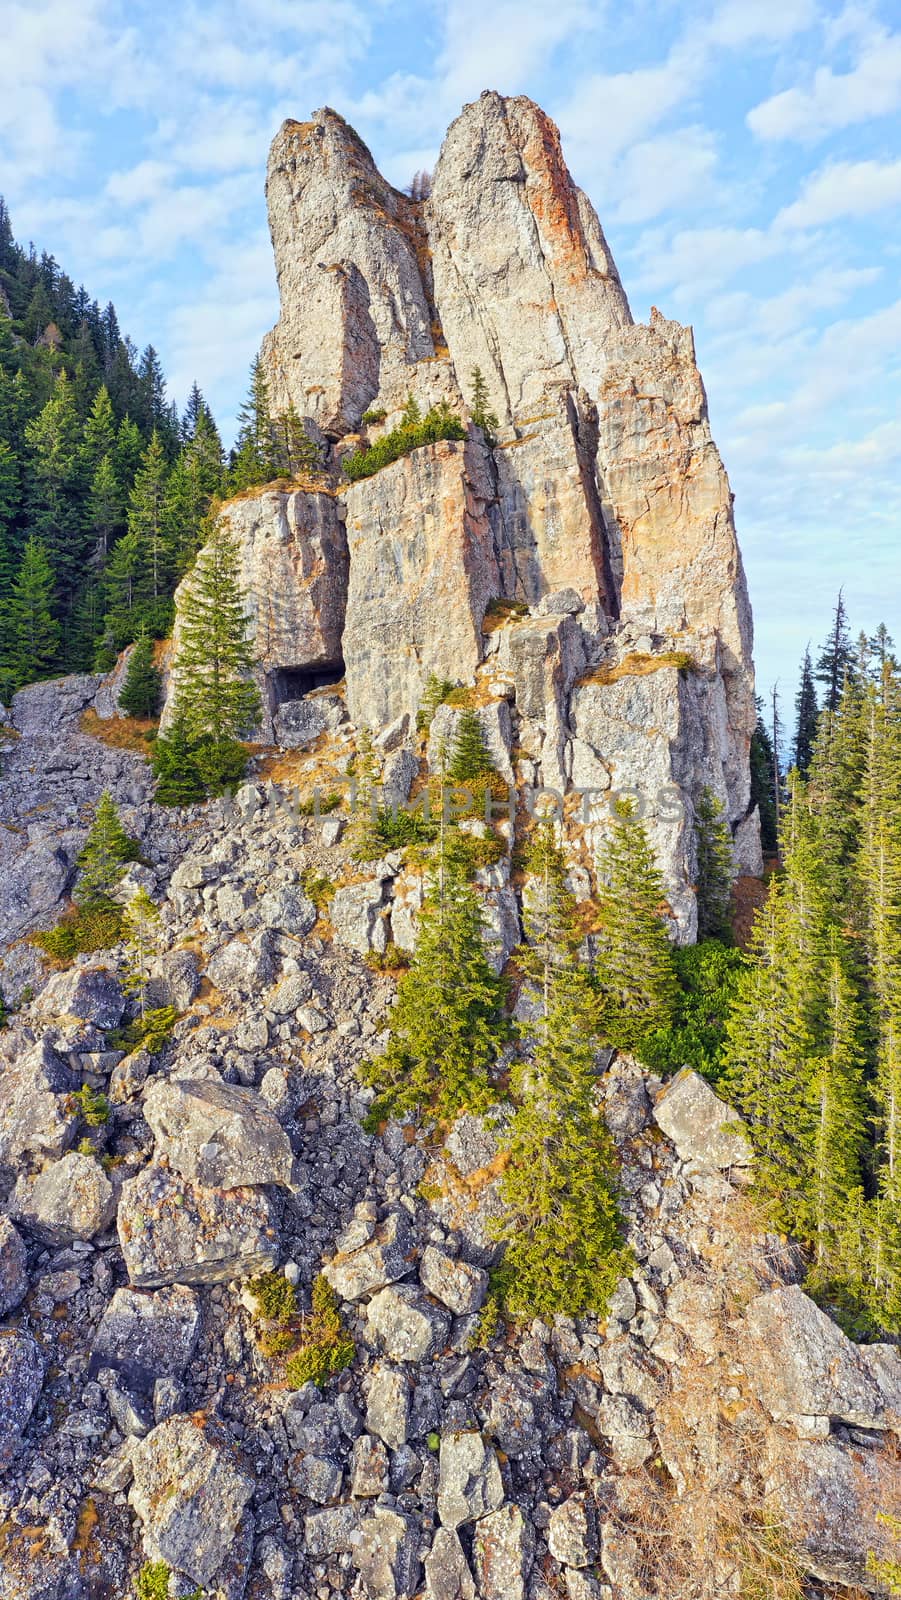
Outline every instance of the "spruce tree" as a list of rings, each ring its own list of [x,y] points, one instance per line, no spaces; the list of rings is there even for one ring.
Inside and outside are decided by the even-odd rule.
[[[122,522],[122,495],[111,454],[105,454],[98,462],[92,476],[88,502],[87,525],[91,535],[92,545],[91,559],[95,565],[101,568],[105,565],[114,537]]]
[[[239,425],[231,477],[232,488],[237,491],[278,477],[278,471],[268,381],[261,357],[257,356],[252,364],[249,394],[238,414]]]
[[[472,371],[471,377],[472,385],[472,396],[470,406],[470,416],[472,423],[483,431],[486,443],[492,448],[495,444],[499,423],[497,415],[489,409],[488,388],[480,368],[476,366]]]
[[[151,762],[156,780],[154,798],[158,803],[169,806],[189,806],[206,799],[206,788],[197,763],[194,747],[188,736],[183,717],[176,716],[165,735],[159,736],[153,746]]]
[[[580,960],[581,935],[574,901],[566,886],[564,857],[550,819],[539,821],[526,862],[532,877],[524,912],[528,944],[521,952],[522,965],[533,982],[540,1001],[538,1017],[523,1030],[524,1057],[514,1072],[514,1091],[518,1105],[502,1145],[507,1159],[501,1190],[507,1210],[495,1233],[506,1247],[496,1281],[505,1310],[515,1318],[603,1313],[609,1294],[628,1267],[616,1198],[616,1164],[612,1142],[596,1106],[595,1063],[599,1046],[597,1005],[589,972]]]
[[[34,534],[42,540],[53,570],[58,599],[63,606],[68,605],[81,573],[84,556],[81,497],[83,474],[80,428],[74,391],[64,369],[57,378],[52,394],[40,413],[29,422],[24,433],[30,454],[29,491],[29,515]]]
[[[79,873],[73,897],[77,904],[85,910],[101,909],[114,904],[113,891],[124,873],[126,864],[135,859],[138,853],[136,843],[126,832],[121,822],[117,808],[109,792],[105,790],[99,800],[94,820],[83,848],[77,858]]]
[[[152,641],[144,631],[139,636],[131,653],[118,703],[121,710],[132,717],[152,718],[158,710],[162,686],[161,674],[154,665]]]
[[[280,415],[273,427],[273,462],[279,474],[294,478],[314,471],[319,461],[319,448],[307,432],[292,402],[287,412]]]
[[[854,654],[848,630],[846,610],[841,590],[837,599],[830,632],[817,662],[816,679],[824,685],[824,708],[833,713],[837,710],[846,680],[853,674]]]
[[[462,784],[495,772],[494,763],[486,744],[482,723],[476,711],[467,708],[461,713],[454,736],[448,767],[448,775],[452,782]]]
[[[89,414],[85,424],[82,447],[88,481],[92,478],[99,464],[105,457],[112,458],[116,443],[116,424],[114,412],[106,385],[101,385],[95,393]]]
[[[159,434],[155,428],[137,471],[129,500],[128,515],[128,530],[137,540],[140,567],[139,572],[140,589],[150,600],[157,601],[166,589],[171,570],[171,559],[165,538],[164,515],[165,491],[169,468]]]
[[[368,1063],[364,1078],[380,1090],[370,1120],[416,1111],[438,1119],[451,1118],[464,1111],[482,1112],[497,1098],[490,1075],[510,1030],[503,1011],[505,984],[489,967],[483,940],[484,923],[476,895],[442,840],[438,865],[420,914],[417,944],[410,967],[399,979],[397,1002],[391,1014],[391,1034],[386,1053]]]
[[[182,588],[177,625],[177,649],[174,671],[176,684],[175,713],[183,720],[188,736],[196,742],[205,740],[217,745],[236,739],[259,719],[260,695],[250,676],[255,662],[248,639],[244,596],[240,585],[238,546],[227,521],[213,513],[209,520],[209,536]]]
[[[671,1022],[677,991],[672,948],[663,918],[667,906],[663,884],[645,829],[626,804],[621,809],[608,838],[603,869],[604,881],[598,892],[598,929],[595,942],[595,985],[600,1007],[600,1028],[606,1043],[640,1054],[643,1039]]]
[[[153,958],[158,949],[160,921],[160,911],[149,895],[146,889],[141,887],[126,906],[123,915],[125,938],[131,960],[124,984],[126,991],[138,998],[140,1015],[143,1020],[146,1013],[146,999]]]
[[[809,649],[805,653],[799,687],[795,700],[796,722],[792,753],[793,766],[803,777],[807,775],[811,760],[817,731],[818,708]]]
[[[732,888],[734,865],[731,836],[721,805],[711,790],[704,787],[696,808],[696,827],[698,939],[715,938],[729,942],[732,936],[731,921]]]
[[[751,788],[751,804],[757,806],[760,822],[762,848],[765,854],[775,854],[778,842],[776,810],[773,788],[774,757],[769,733],[762,717],[762,702],[758,697],[757,704],[758,713],[756,726],[751,740],[749,757]]]
[[[893,654],[894,648],[894,642],[884,622],[879,624],[874,634],[868,641],[872,657],[871,673],[877,685],[881,685],[885,669],[897,670],[898,664]]]
[[[16,687],[52,675],[60,642],[60,629],[52,614],[53,575],[43,543],[32,536],[26,543],[19,569],[6,610],[7,647],[4,653],[3,665]]]

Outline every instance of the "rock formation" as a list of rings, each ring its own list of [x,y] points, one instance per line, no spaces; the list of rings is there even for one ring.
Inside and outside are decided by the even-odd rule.
[[[265,707],[262,737],[307,743],[318,723],[290,703],[346,672],[346,704],[353,723],[376,731],[403,718],[412,728],[428,674],[480,687],[480,700],[504,693],[513,711],[513,742],[528,759],[517,780],[556,789],[636,790],[643,796],[681,938],[694,936],[692,805],[708,786],[726,807],[740,870],[761,870],[756,818],[749,814],[748,745],[755,721],[750,615],[726,475],[711,436],[691,332],[653,312],[650,326],[635,325],[597,216],[565,167],[557,129],[532,101],[487,93],[463,110],[446,135],[427,201],[413,202],[384,181],[358,135],[331,109],[281,127],[270,152],[267,197],[281,301],[281,318],[262,348],[275,411],[293,406],[320,441],[333,490],[246,493],[224,510],[239,536]],[[494,441],[472,426],[466,444],[426,445],[366,479],[341,485],[340,456],[396,424],[409,394],[423,411],[439,400],[464,413],[478,366],[499,424]],[[586,819],[585,848],[592,862],[603,849],[604,804]],[[674,784],[685,806],[679,818],[659,797]],[[499,610],[506,618],[500,638],[489,624]]]

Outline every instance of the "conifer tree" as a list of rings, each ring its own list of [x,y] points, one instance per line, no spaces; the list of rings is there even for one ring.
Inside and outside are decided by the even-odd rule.
[[[142,886],[126,905],[123,916],[126,943],[132,960],[124,984],[127,993],[137,996],[141,1018],[145,1018],[147,989],[151,974],[151,966],[159,944],[160,911],[149,895],[146,889]]]
[[[103,908],[114,904],[112,893],[124,872],[126,863],[136,858],[137,846],[124,829],[116,806],[109,792],[105,790],[99,800],[93,823],[77,862],[80,871],[73,897],[78,905],[86,910]]]
[[[60,639],[60,629],[52,614],[53,575],[42,541],[32,536],[26,543],[18,573],[6,609],[7,644],[3,654],[3,665],[16,687],[52,674]]]
[[[672,950],[663,917],[667,905],[663,884],[645,829],[626,803],[622,808],[608,838],[604,867],[604,882],[598,893],[598,930],[596,938],[595,985],[601,1008],[600,1025],[604,1040],[615,1047],[640,1052],[643,1039],[671,1021],[677,989]]]
[[[261,357],[257,356],[252,364],[249,394],[238,414],[239,426],[231,478],[233,488],[238,490],[260,483],[269,481],[278,475],[278,465],[276,461],[268,381]]]
[[[775,853],[778,844],[776,811],[773,788],[774,757],[770,737],[762,716],[762,702],[758,697],[757,704],[758,713],[756,728],[752,736],[749,755],[751,787],[751,804],[757,806],[760,819],[761,842],[764,853]]]
[[[795,700],[796,722],[792,753],[792,764],[802,777],[807,775],[813,752],[817,729],[818,709],[809,649],[805,653],[799,687]]]
[[[122,522],[122,497],[111,454],[106,454],[100,458],[93,473],[88,504],[87,522],[92,538],[92,561],[98,568],[105,565],[114,536]]]
[[[292,402],[287,412],[280,415],[273,428],[273,462],[279,473],[293,478],[315,470],[319,460],[319,449],[304,427],[303,423]]]
[[[495,770],[494,763],[487,747],[481,721],[476,711],[468,708],[462,711],[457,726],[448,765],[448,775],[452,782],[463,784],[491,773]]]
[[[169,806],[190,806],[206,799],[206,787],[197,763],[194,746],[188,736],[183,717],[176,716],[165,735],[159,736],[153,746],[151,761],[156,781],[154,797],[157,802]]]
[[[464,1111],[481,1112],[496,1098],[490,1074],[510,1030],[503,1011],[505,985],[488,963],[483,940],[484,923],[476,896],[441,835],[438,865],[420,914],[417,944],[410,967],[399,979],[397,1002],[391,1014],[391,1035],[386,1052],[369,1063],[364,1077],[381,1091],[372,1109],[371,1119],[417,1111],[442,1119]]]
[[[704,787],[696,808],[697,890],[698,938],[717,938],[727,942],[731,940],[731,907],[734,864],[730,831],[724,817],[723,808],[711,790]]]
[[[886,667],[892,670],[897,670],[898,664],[893,654],[894,648],[894,642],[884,622],[881,622],[868,642],[872,658],[871,673],[877,685],[881,685]]]
[[[832,712],[837,711],[846,680],[853,674],[854,655],[849,636],[846,610],[841,590],[837,599],[831,630],[817,663],[816,679],[824,685],[824,708]]]
[[[101,385],[96,391],[85,426],[82,447],[88,479],[92,478],[100,462],[107,456],[111,460],[115,449],[117,432],[114,412],[106,385]]]
[[[627,1268],[628,1252],[623,1249],[615,1188],[616,1166],[612,1142],[595,1103],[595,1060],[599,1047],[597,1006],[588,970],[579,960],[581,937],[574,900],[566,888],[564,856],[550,819],[539,820],[527,860],[533,883],[524,910],[528,941],[520,956],[540,998],[539,1016],[524,1031],[525,1056],[513,1074],[517,1108],[503,1144],[508,1159],[501,1188],[507,1211],[495,1233],[506,1245],[497,1283],[506,1312],[517,1318],[603,1313],[610,1292]]]
[[[79,422],[74,391],[64,369],[57,378],[52,394],[41,412],[28,423],[25,434],[31,457],[29,484],[29,511],[34,534],[42,540],[53,570],[59,600],[64,606],[68,604],[81,572],[84,553],[81,532],[82,457]]]
[[[217,745],[233,740],[259,719],[260,707],[259,693],[250,676],[255,662],[248,639],[244,597],[240,584],[238,546],[226,520],[213,513],[209,519],[209,535],[183,588],[177,624],[176,684],[175,711],[183,720],[188,736],[195,741],[208,740]]]
[[[113,457],[113,462],[118,480],[125,495],[129,492],[139,466],[144,447],[142,436],[137,424],[126,415],[119,425]]]
[[[486,382],[480,369],[477,365],[472,371],[471,377],[472,385],[472,395],[470,407],[470,417],[473,424],[481,429],[490,448],[494,446],[499,423],[497,415],[489,409],[488,391]]]
[[[136,537],[140,554],[140,588],[154,601],[158,600],[166,587],[171,565],[164,534],[164,505],[168,466],[159,434],[155,428],[134,480],[128,506],[128,530]]]
[[[162,686],[161,674],[154,665],[152,640],[143,631],[136,641],[129,660],[124,683],[118,701],[120,709],[130,716],[148,718],[153,717],[158,709]]]

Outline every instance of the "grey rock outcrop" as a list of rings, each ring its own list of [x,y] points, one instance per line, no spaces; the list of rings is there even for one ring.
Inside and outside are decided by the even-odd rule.
[[[290,1141],[264,1100],[249,1088],[205,1080],[154,1080],[144,1095],[144,1115],[155,1134],[157,1150],[181,1176],[193,1184],[225,1190],[272,1183],[286,1185],[290,1183],[293,1158]]]
[[[443,1526],[453,1530],[499,1509],[504,1499],[503,1483],[496,1453],[477,1432],[461,1431],[442,1436],[439,1459],[440,1473],[437,1504],[439,1517]]]
[[[33,1179],[24,1174],[18,1179],[10,1201],[10,1209],[14,1219],[46,1242],[60,1244],[92,1239],[110,1225],[116,1213],[116,1196],[113,1187],[97,1160],[92,1156],[70,1151],[59,1160],[51,1163]]]
[[[702,1168],[717,1169],[748,1166],[753,1157],[738,1114],[717,1097],[707,1083],[691,1069],[686,1068],[679,1072],[659,1097],[653,1108],[654,1119],[663,1132],[672,1140],[681,1158]]]
[[[149,1560],[163,1562],[198,1585],[211,1584],[227,1560],[245,1508],[253,1493],[254,1481],[238,1462],[230,1442],[215,1421],[177,1416],[156,1427],[133,1451],[134,1480],[128,1500],[142,1523],[144,1546]]]
[[[10,1220],[4,1216],[0,1216],[0,1319],[18,1306],[28,1291],[27,1252],[22,1238]]]
[[[187,1182],[157,1165],[151,1165],[123,1185],[117,1220],[120,1244],[131,1284],[151,1289],[174,1283],[196,1284],[220,1282],[272,1268],[277,1255],[278,1239],[273,1209],[265,1190],[253,1188],[226,1190],[207,1189]]]
[[[6,1333],[0,1340],[0,1474],[10,1464],[19,1449],[22,1433],[40,1396],[44,1375],[44,1362],[35,1340],[27,1333]]]

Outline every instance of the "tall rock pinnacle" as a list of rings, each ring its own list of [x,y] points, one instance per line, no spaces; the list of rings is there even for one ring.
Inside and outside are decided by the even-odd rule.
[[[335,474],[330,507],[274,494],[228,508],[242,547],[269,732],[287,689],[346,674],[347,709],[358,727],[414,722],[427,674],[472,683],[487,675],[512,707],[514,738],[531,780],[554,787],[654,790],[674,784],[690,806],[679,818],[655,810],[650,819],[680,925],[691,932],[692,804],[705,787],[719,795],[731,824],[739,863],[759,867],[758,823],[749,812],[748,747],[755,723],[751,618],[725,471],[712,437],[691,331],[653,312],[649,326],[635,324],[598,217],[566,168],[557,128],[531,100],[488,92],[464,109],[446,134],[427,199],[415,201],[386,182],[359,136],[330,108],[282,126],[269,153],[267,194],[282,313],[262,349],[275,414],[292,407],[317,430]],[[341,456],[395,426],[410,395],[423,412],[441,401],[465,417],[478,367],[498,421],[494,440],[472,425],[466,442],[429,445],[348,486],[338,475]],[[501,630],[484,627],[489,610],[504,601],[518,604]],[[589,857],[601,846],[594,816],[583,835]],[[277,628],[269,619],[277,591]]]

